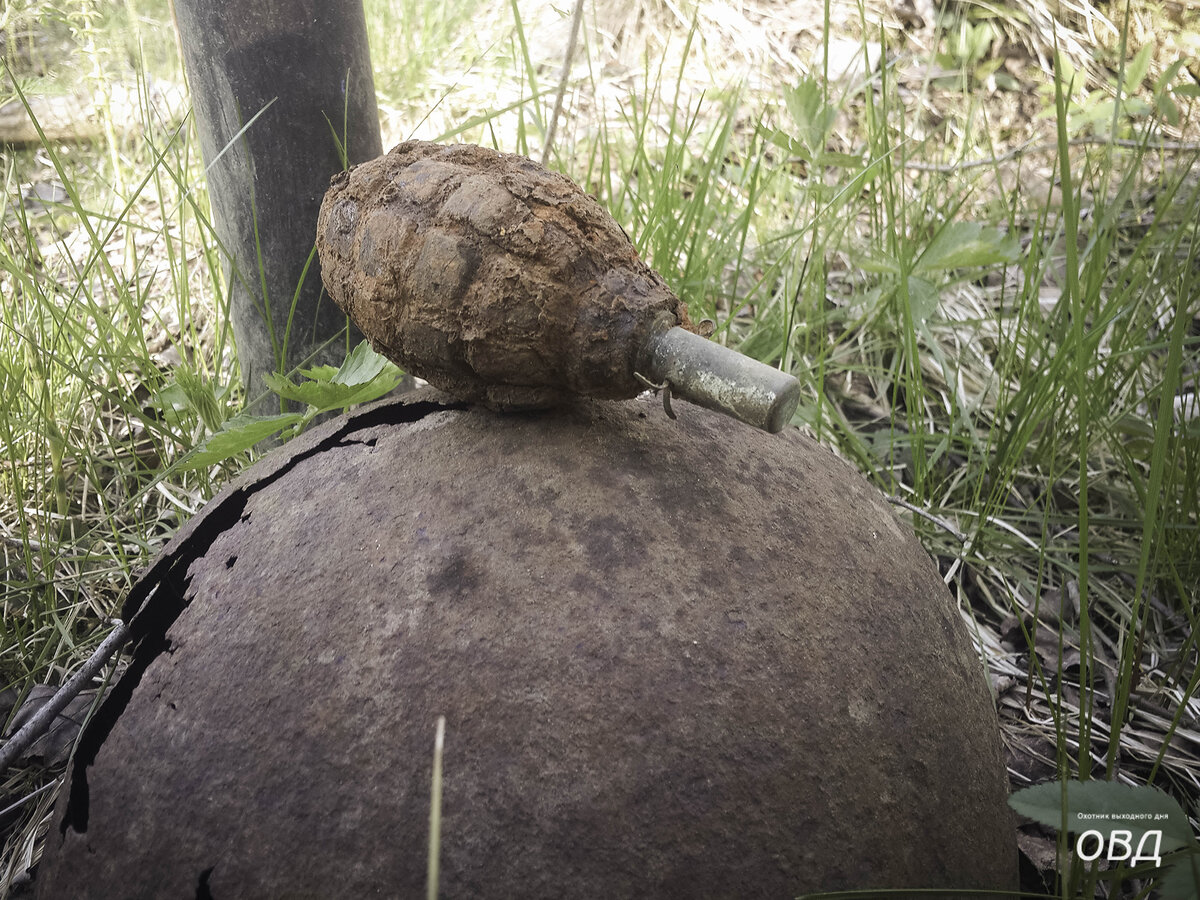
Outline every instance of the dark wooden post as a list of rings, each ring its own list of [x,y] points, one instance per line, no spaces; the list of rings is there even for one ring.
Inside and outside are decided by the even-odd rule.
[[[348,165],[378,156],[382,151],[363,9],[357,0],[175,0],[175,18],[181,41],[218,235],[231,258],[230,297],[231,317],[249,402],[265,394],[264,374],[306,362],[339,364],[347,348],[362,338],[323,291],[315,254],[297,296],[297,289],[313,248],[319,204],[332,174]],[[268,396],[251,407],[257,412],[270,412],[274,402]]]

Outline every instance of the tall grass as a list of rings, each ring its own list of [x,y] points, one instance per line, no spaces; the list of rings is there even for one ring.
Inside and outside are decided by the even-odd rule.
[[[45,141],[40,151],[8,155],[0,275],[5,300],[0,311],[0,440],[3,444],[3,536],[7,570],[0,683],[24,688],[72,665],[97,637],[97,630],[148,555],[213,489],[207,477],[162,478],[171,461],[220,415],[215,407],[236,402],[218,250],[210,225],[195,152],[185,127],[159,119],[145,80],[139,82],[143,127],[138,141],[111,142],[102,154]],[[37,182],[60,185],[63,199],[46,204],[26,202],[21,190]],[[28,105],[31,96],[16,86],[15,98]]]

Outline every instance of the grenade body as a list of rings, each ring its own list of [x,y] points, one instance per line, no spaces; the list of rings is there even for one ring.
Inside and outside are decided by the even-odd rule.
[[[690,328],[685,305],[639,257],[623,231],[599,203],[568,179],[525,158],[471,145],[445,145],[412,141],[335,177],[320,209],[317,244],[326,290],[384,356],[451,395],[498,409],[551,407],[575,396],[625,400],[645,389],[635,374],[639,354],[653,335],[678,325]]]

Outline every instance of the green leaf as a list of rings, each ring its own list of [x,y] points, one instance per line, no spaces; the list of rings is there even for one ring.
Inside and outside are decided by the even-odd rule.
[[[1105,781],[1066,782],[1067,814],[1065,820],[1068,831],[1079,833],[1090,830],[1099,831],[1107,837],[1115,830],[1130,831],[1136,840],[1149,831],[1162,831],[1161,851],[1166,852],[1195,843],[1187,817],[1177,802],[1161,790],[1148,785],[1134,786]],[[1056,829],[1061,828],[1064,820],[1062,814],[1063,782],[1055,781],[1023,789],[1010,796],[1009,805],[1020,814]]]
[[[972,25],[965,23],[959,37],[958,55],[971,65],[983,59],[987,54],[998,33],[995,27],[989,22],[983,22],[976,25]]]
[[[175,369],[172,380],[155,394],[154,403],[162,410],[167,421],[174,423],[181,421],[184,413],[191,411],[196,413],[209,431],[219,429],[225,417],[223,400],[227,390],[210,379],[206,379],[184,366]]]
[[[300,413],[269,416],[238,415],[228,420],[221,429],[180,460],[177,466],[183,470],[203,469],[230,458],[248,449],[284,428],[297,423],[304,418]]]
[[[987,266],[1010,262],[1017,258],[1018,248],[1016,241],[1003,235],[995,230],[974,222],[949,222],[937,232],[915,264],[914,271],[927,273],[962,268]]]
[[[1167,69],[1156,81],[1153,93],[1154,104],[1156,109],[1171,126],[1178,126],[1181,117],[1179,108],[1171,95],[1171,86],[1182,68],[1183,68],[1187,60],[1181,58],[1172,63]]]
[[[298,384],[276,373],[269,374],[264,378],[269,388],[286,399],[309,405],[320,411],[344,408],[375,399],[394,389],[402,377],[400,370],[392,363],[372,350],[367,342],[363,341],[348,355],[340,368],[335,370],[327,365],[302,371],[311,379]]]
[[[1196,900],[1200,895],[1200,852],[1190,852],[1171,864],[1155,883],[1159,900]]]
[[[814,156],[807,147],[798,139],[779,130],[775,130],[766,135],[766,139],[772,144],[778,147],[790,156],[798,158],[806,162],[812,162]]]
[[[858,268],[871,273],[898,276],[902,270],[900,262],[890,255],[867,247],[855,256],[855,263]]]
[[[1073,104],[1069,117],[1068,128],[1072,134],[1078,133],[1089,127],[1093,128],[1097,134],[1107,134],[1113,118],[1115,101],[1110,99],[1102,91],[1095,91],[1090,93],[1085,101],[1080,105]]]
[[[401,373],[393,366],[391,371],[384,371],[371,381],[361,385],[347,387],[353,388],[337,407],[346,407],[366,403],[384,396],[395,388],[403,377]]]
[[[1178,126],[1180,119],[1180,112],[1177,105],[1168,93],[1163,92],[1155,96],[1155,107],[1157,111],[1170,126]]]
[[[1005,71],[998,69],[995,73],[995,84],[999,90],[1009,92],[1015,92],[1023,90],[1024,86],[1020,80]]]
[[[912,318],[915,324],[922,325],[933,315],[937,308],[940,298],[939,292],[935,285],[925,279],[911,275],[907,280],[909,305]]]
[[[1004,63],[1003,58],[994,58],[982,61],[975,65],[972,74],[973,78],[978,82],[983,82],[996,73]]]
[[[164,421],[174,426],[179,424],[183,419],[184,414],[188,412],[191,407],[187,394],[177,380],[172,380],[158,390],[152,395],[151,402],[154,407],[158,409]]]
[[[390,368],[399,376],[399,369],[384,357],[376,353],[365,339],[357,345],[348,355],[332,380],[336,383],[351,385],[361,385],[369,383]]]
[[[1137,93],[1148,72],[1152,59],[1152,52],[1155,45],[1151,42],[1144,45],[1126,66],[1124,76],[1125,81],[1124,92],[1127,96]]]
[[[268,373],[264,379],[268,387],[280,396],[288,400],[310,405],[319,410],[324,410],[338,406],[338,400],[353,389],[342,385],[337,385],[324,381],[308,380],[297,384],[276,373]]]
[[[337,374],[339,370],[337,367],[330,365],[320,365],[310,368],[297,370],[303,377],[314,380],[326,382],[331,381]]]
[[[850,169],[862,169],[864,164],[862,156],[849,153],[825,152],[818,155],[815,160],[816,165],[829,166]]]
[[[1069,93],[1073,90],[1077,79],[1077,74],[1075,69],[1065,54],[1058,54],[1056,57],[1056,64],[1059,70],[1056,74],[1057,78],[1063,84],[1065,92]]]
[[[795,86],[783,89],[785,104],[796,128],[797,137],[813,156],[819,155],[824,148],[829,131],[832,127],[837,111],[828,104],[824,88],[818,79],[806,75],[801,78]]]

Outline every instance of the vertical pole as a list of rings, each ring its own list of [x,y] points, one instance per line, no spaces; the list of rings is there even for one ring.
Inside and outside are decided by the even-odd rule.
[[[323,291],[314,245],[317,214],[331,175],[344,167],[378,156],[382,150],[363,8],[360,0],[174,0],[175,16],[191,92],[217,232],[230,258],[230,313],[248,402],[254,412],[279,411],[262,380],[267,373],[301,364],[340,363],[348,346],[362,338]]]

